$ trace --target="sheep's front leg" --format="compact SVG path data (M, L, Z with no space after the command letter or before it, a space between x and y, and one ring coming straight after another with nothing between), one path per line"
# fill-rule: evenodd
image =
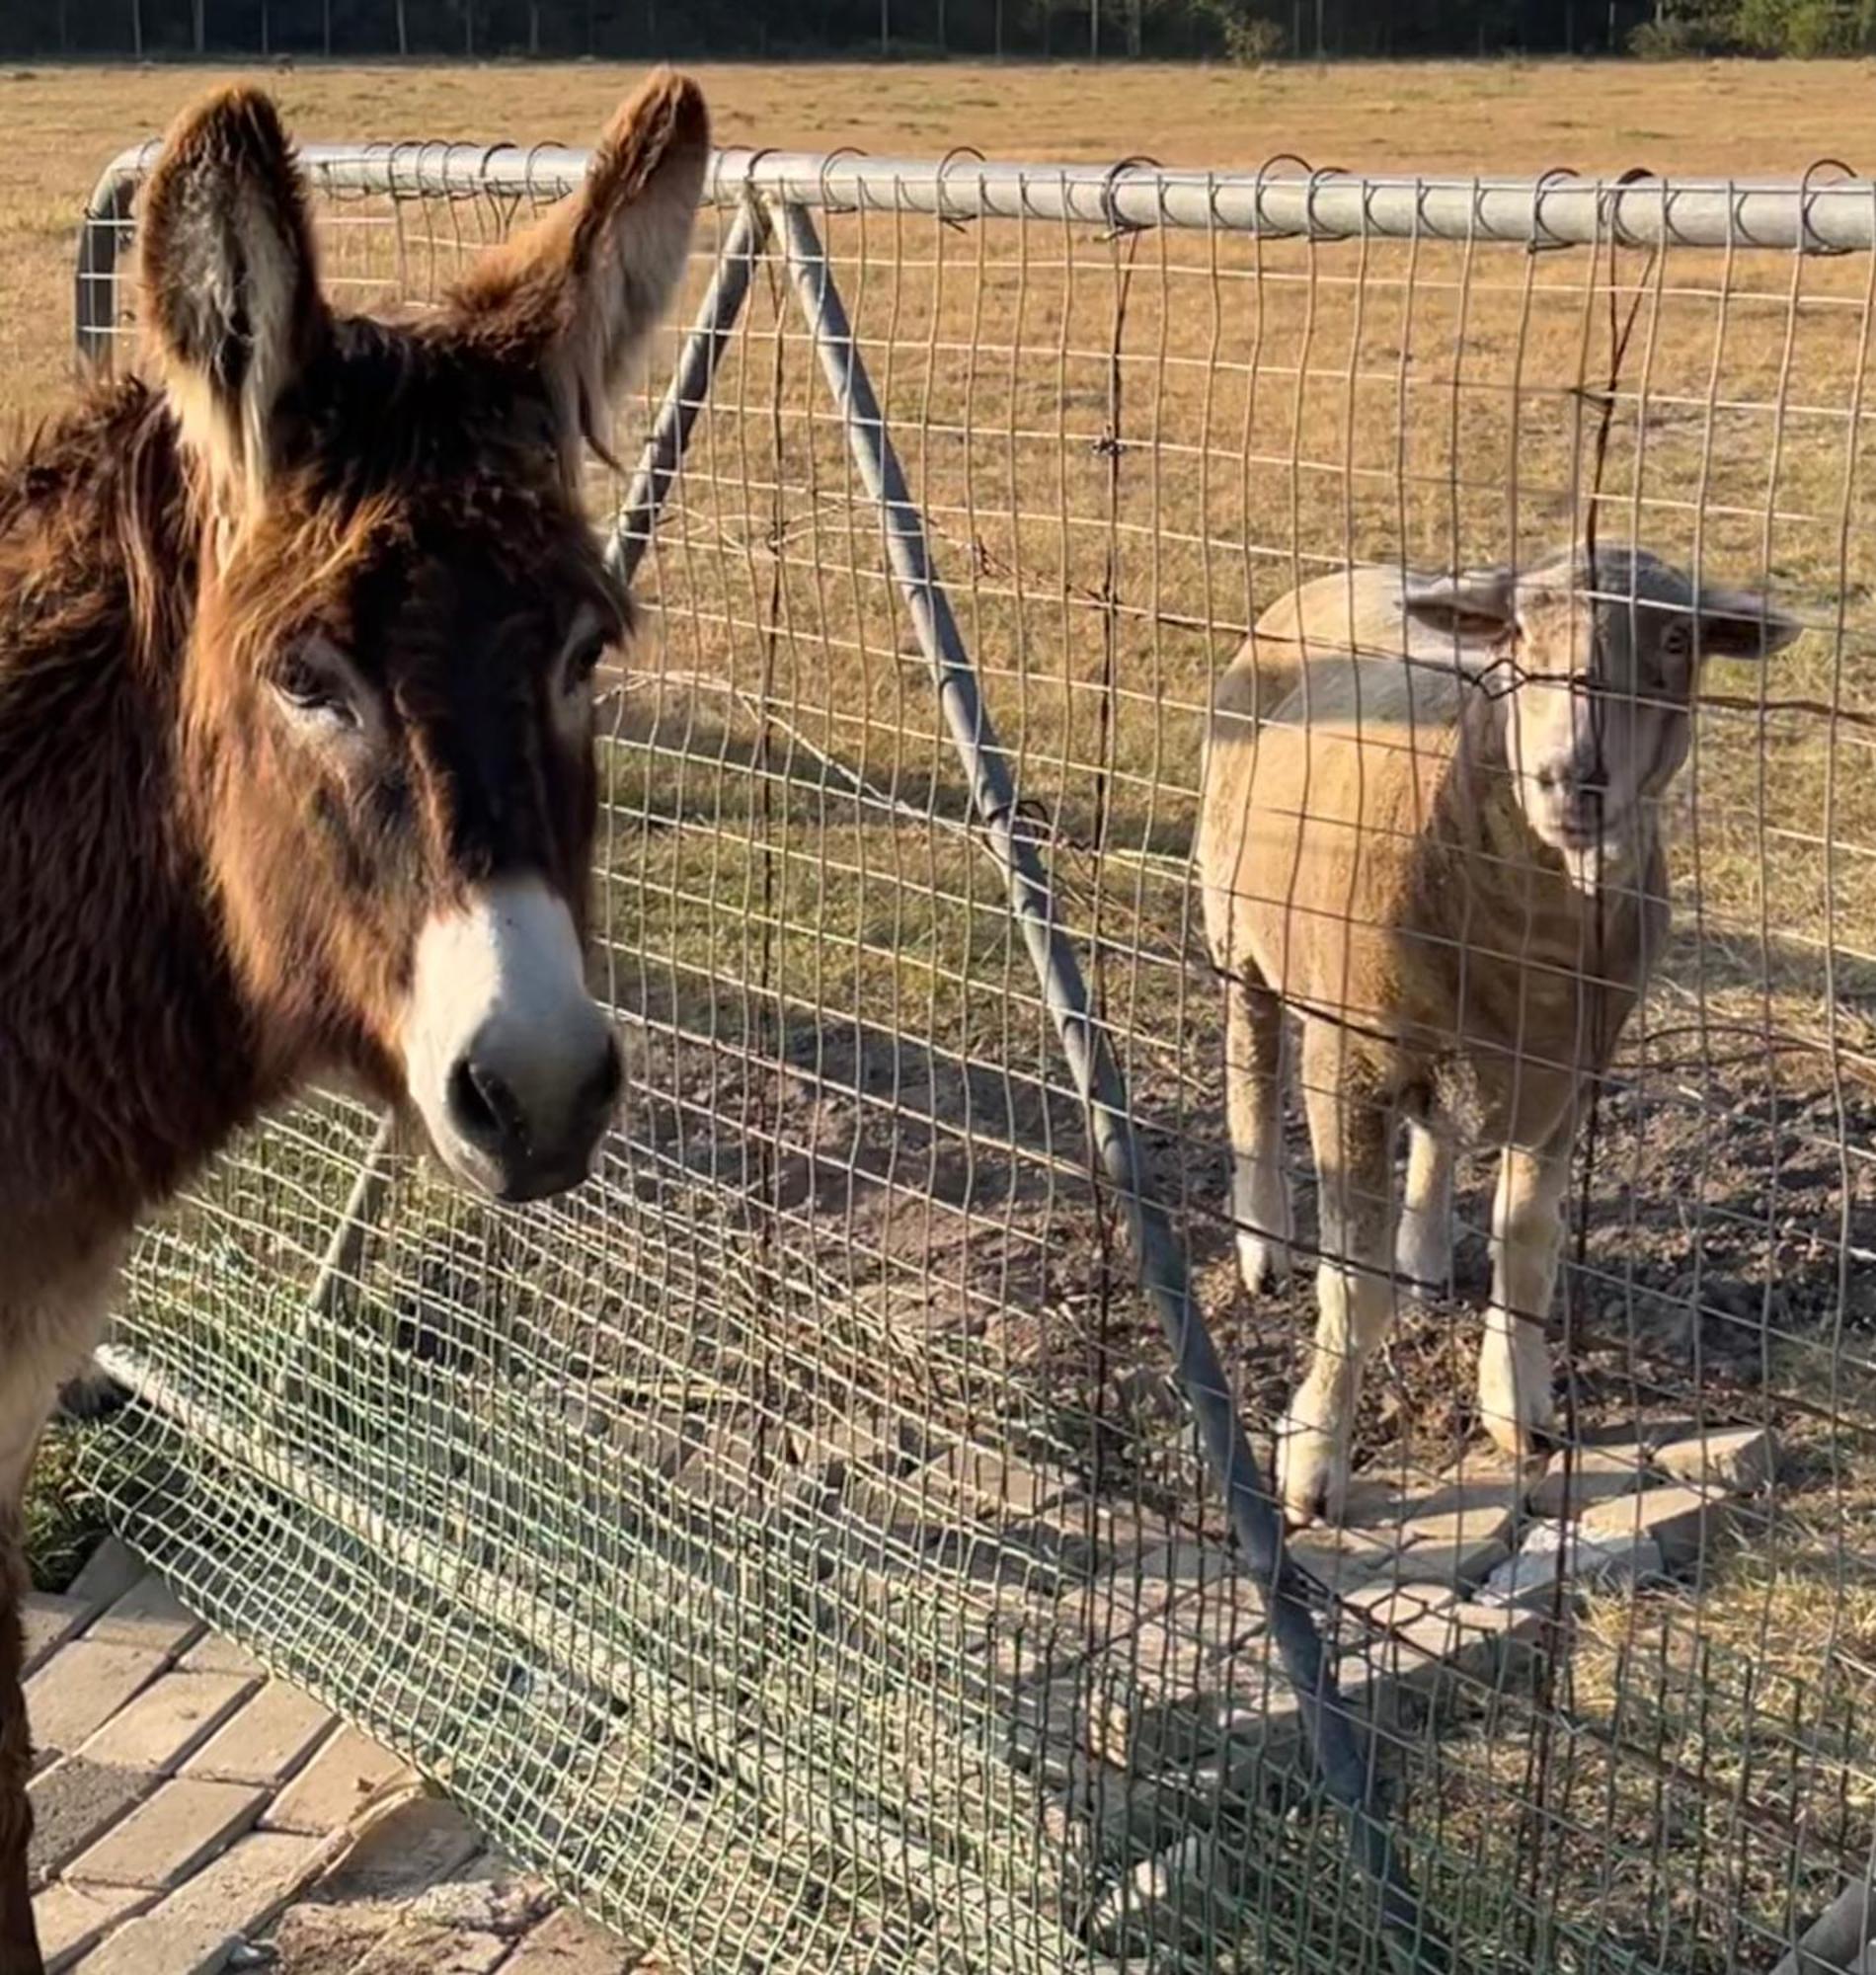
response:
M1494 1204L1492 1233L1493 1290L1480 1356L1478 1389L1482 1422L1494 1443L1522 1462L1540 1458L1553 1423L1552 1369L1544 1334L1563 1236L1563 1203L1570 1171L1571 1132L1563 1130L1541 1151L1510 1146L1503 1152Z
M1293 1523L1341 1519L1346 1504L1355 1418L1366 1362L1384 1336L1393 1311L1394 1293L1389 1264L1393 1217L1390 1204L1393 1112L1367 1092L1361 1076L1349 1077L1342 1033L1329 1024L1307 1025L1303 1058L1305 1096L1318 1179L1321 1259L1317 1273L1318 1320L1311 1363L1282 1424L1278 1475L1286 1512Z
M1247 960L1226 984L1226 1076L1227 1120L1233 1158L1231 1205L1240 1273L1246 1289L1254 1294L1289 1278L1293 1227L1290 1192L1282 1167L1283 1138L1281 1071L1283 1005Z
M1424 1295L1443 1296L1450 1292L1452 1277L1452 1216L1454 1155L1450 1144L1428 1126L1415 1121L1409 1128L1409 1156L1403 1202L1395 1245L1396 1271L1410 1289Z

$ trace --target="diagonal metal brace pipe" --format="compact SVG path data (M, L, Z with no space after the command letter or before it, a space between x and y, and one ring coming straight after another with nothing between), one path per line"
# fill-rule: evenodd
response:
M1127 1089L1090 1003L1074 947L1056 922L1049 879L1033 840L1021 831L1013 772L996 735L944 589L933 572L919 513L912 502L817 229L805 205L782 204L780 226L788 272L827 382L841 414L855 465L882 517L887 555L932 673L950 735L971 781L974 804L1008 883L1009 898L1091 1126L1102 1166L1125 1207L1138 1257L1140 1278L1171 1346L1177 1376L1269 1615L1270 1629L1302 1708L1321 1779L1350 1818L1356 1858L1378 1892L1384 1939L1395 1968L1423 1975L1447 1967L1446 1949L1428 1928L1408 1877L1399 1842L1375 1807L1370 1753L1331 1677L1324 1646L1295 1566L1287 1558L1274 1496L1240 1424L1213 1341L1192 1295L1183 1245L1151 1187L1132 1121Z
M767 208L751 197L738 208L679 356L678 365L663 399L615 521L606 552L607 565L622 581L630 582L651 541L656 521L683 457L696 415L706 401L717 368L744 305L755 261L765 247L768 229Z

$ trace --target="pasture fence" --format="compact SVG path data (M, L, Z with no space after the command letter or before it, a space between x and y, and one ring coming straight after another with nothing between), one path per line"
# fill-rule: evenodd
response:
M1252 175L727 151L714 160L687 305L659 351L635 473L590 488L647 628L602 694L597 967L631 1043L628 1113L587 1189L527 1211L473 1204L434 1179L392 1125L325 1096L255 1134L141 1245L110 1359L132 1400L94 1442L92 1468L119 1524L215 1621L384 1738L593 1911L700 1968L1032 1971L1077 1967L1768 1971L1827 1907L1854 1934L1876 1818L1867 1631L1876 1609L1870 973L1876 905L1864 385L1876 289L1876 185L1821 170L1794 184L1364 179L1282 160ZM1480 1452L1463 1351L1480 1283L1469 1242L1453 1296L1409 1298L1360 1422L1354 1527L1282 1540L1269 1442L1314 1314L1306 1287L1249 1297L1232 1262L1221 1022L1189 872L1212 683L1272 601L1349 564L1464 569L1583 536L1637 542L1712 581L1765 581L1806 637L1763 668L1713 664L1695 700L1672 861L1678 926L1579 1134L1561 1303L1562 1448L1539 1482ZM579 182L579 151L415 144L306 147L329 284L344 303L431 305L477 248ZM105 365L134 326L124 259L149 145L105 174L79 238L77 338Z

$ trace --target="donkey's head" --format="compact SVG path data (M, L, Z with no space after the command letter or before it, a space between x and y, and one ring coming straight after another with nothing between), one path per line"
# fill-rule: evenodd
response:
M1503 713L1502 738L1516 795L1534 833L1558 850L1578 883L1590 884L1640 846L1667 788L1689 753L1690 708L1705 656L1760 660L1791 644L1801 627L1757 592L1692 581L1643 548L1600 548L1593 563L1583 551L1560 550L1520 571L1498 568L1409 585L1405 599L1409 616L1457 639L1469 665Z
M584 983L585 897L596 810L591 675L629 626L628 600L608 574L577 497L580 450L682 272L708 155L707 116L692 83L661 72L624 106L605 134L583 191L479 264L432 317L402 325L337 315L321 293L301 182L274 108L261 94L234 89L183 118L150 177L142 211L142 310L163 390L177 422L202 520L199 586L184 681L185 756L211 884L262 1055L279 1076L333 1063L416 1106L440 1156L459 1174L504 1199L535 1198L583 1178L621 1087L616 1042Z

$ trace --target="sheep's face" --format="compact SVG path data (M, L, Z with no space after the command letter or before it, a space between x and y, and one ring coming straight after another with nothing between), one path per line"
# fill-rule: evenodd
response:
M1408 587L1409 615L1458 638L1479 690L1492 695L1502 715L1505 755L1515 795L1537 838L1559 851L1574 878L1590 886L1627 862L1647 839L1660 799L1689 753L1690 708L1703 657L1763 658L1791 643L1800 627L1755 592L1702 586L1697 602L1690 579L1644 550L1602 552L1593 571L1584 556L1556 555L1518 575L1503 569Z

